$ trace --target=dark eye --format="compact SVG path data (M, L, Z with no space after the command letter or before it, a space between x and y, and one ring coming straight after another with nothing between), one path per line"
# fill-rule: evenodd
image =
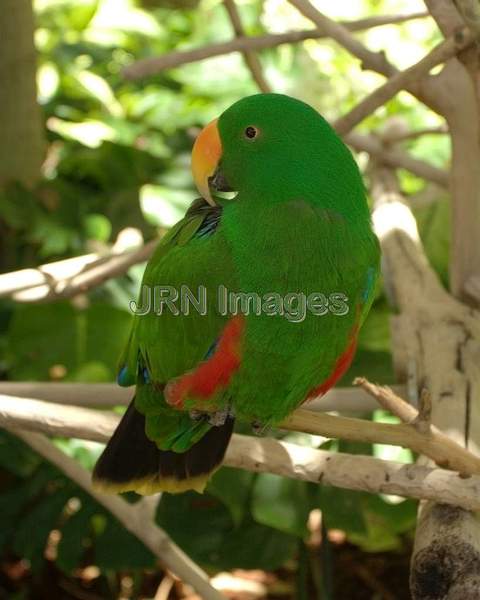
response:
M248 126L245 130L244 133L246 138L251 139L253 139L257 137L258 133L258 131L256 127L252 126Z

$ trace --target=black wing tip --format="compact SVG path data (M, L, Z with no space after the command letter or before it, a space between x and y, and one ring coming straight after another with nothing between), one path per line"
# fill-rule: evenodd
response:
M159 450L155 443L148 439L145 433L145 417L136 410L132 401L114 433L96 464L93 472L92 481L95 488L100 491L112 493L131 491L147 495L162 491L177 493L192 489L202 492L213 472L220 466L233 431L234 418L229 417L222 426L213 426L200 440L184 453Z

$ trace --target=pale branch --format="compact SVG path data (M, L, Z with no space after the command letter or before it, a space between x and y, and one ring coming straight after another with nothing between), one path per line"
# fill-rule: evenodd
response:
M275 34L267 34L259 36L242 36L226 42L213 44L192 50L181 50L155 57L140 60L125 68L123 74L128 79L136 79L148 76L189 63L195 62L235 52L256 51L279 46L283 44L298 43L310 39L320 39L328 36L327 31L321 27L312 29ZM390 24L394 24L425 17L428 13L422 12L403 15L384 15L348 22L341 23L349 31L360 31L371 28Z
M427 456L440 466L467 474L480 474L480 458L470 452L441 432L433 428L425 435L419 432L415 426L410 424L390 424L373 422L366 420L312 412L304 409L297 409L292 415L278 425L279 428L304 432L325 437L345 439L350 441L389 444L409 448L418 453ZM413 414L418 415L417 411L412 407ZM409 406L406 402L400 399L405 405Z
M115 406L125 406L130 402L134 393L134 388L125 388L113 383L86 384L81 383L45 382L0 382L0 394L25 398L33 398L50 402L68 405L98 408L107 408ZM326 412L330 411L352 413L370 412L378 408L378 404L369 396L356 388L333 388L323 396L313 399L308 404L309 410ZM392 389L400 396L405 396L406 390L404 386L393 385Z
M475 510L480 509L480 476L460 477L457 473L443 469L411 465L362 456L318 450L269 438L260 438L234 434L226 454L224 465L259 472L265 472L296 479L335 486L348 489L399 495L419 499L431 499ZM120 417L86 409L74 409L81 412L81 418L86 421L79 427L79 418L73 431L69 421L73 415L70 411L62 421L63 407L55 406L49 409L49 416L39 401L30 400L27 411L17 411L14 406L25 401L18 399L7 407L1 398L0 425L16 432L25 429L31 431L48 433L52 435L70 437L73 432L80 438L106 443L112 433ZM21 434L27 440L35 434L25 432Z
M288 0L294 6L307 18L324 31L331 38L350 53L361 61L362 68L373 70L386 76L391 77L399 72L397 68L387 60L384 52L374 52L369 49L352 35L348 29L343 25L334 21L319 11L307 0Z
M363 377L359 377L354 380L354 384L362 388L370 395L377 400L381 407L390 412L405 423L411 424L419 417L419 411L400 397L390 388L386 386L381 386L373 384Z
M101 493L91 487L91 474L76 461L64 453L59 449L42 434L7 428L44 458L53 464L109 511L122 525L136 537L159 559L162 564L178 576L181 580L190 585L206 600L225 600L224 596L217 591L209 582L209 578L171 539L166 532L155 523L155 515L154 506L145 498L134 504L130 504L118 496Z
M423 435L413 426L406 424L398 425L372 422L367 420L337 416L299 409L279 425L280 428L328 437L340 438L352 441L397 445L410 448L416 452L428 456L437 463L466 474L480 473L480 459L433 428L427 435ZM98 432L92 432L90 421L101 415L98 425L104 428L101 432L105 435L114 428L118 421L118 417L115 413L107 411L102 412L89 409L65 405L61 406L27 398L22 399L11 396L0 396L0 422L47 433L54 429L62 431L64 436L88 439L90 435L96 436ZM417 414L416 410L412 407L413 415Z
M247 49L242 52L246 64L250 72L260 91L266 93L272 91L270 86L265 77L263 71L262 66L258 57L252 50ZM222 0L229 16L234 31L235 37L240 38L245 36L245 32L241 20L241 18L234 0Z
M432 68L445 62L470 45L474 39L474 35L465 27L460 36L456 34L443 41L417 63L393 76L382 85L360 102L348 113L334 121L333 126L339 134L343 136L352 130L355 126L372 113L387 102L399 92L429 73Z
M311 434L360 442L379 443L403 446L430 457L437 463L465 474L480 474L480 459L433 428L426 435L422 435L414 426L407 424L394 424L376 423L366 420L336 416L299 409L277 426L283 429L306 432ZM93 411L89 409L70 406L54 406L48 402L25 398L21 399L10 396L0 396L0 420L4 423L38 431L49 432L61 429L64 436L88 439L92 432L90 421L100 416L99 425L104 428L99 432L106 436L118 422L118 416L112 412ZM397 397L389 390L372 394L373 385L366 382L364 386L377 400L386 401L378 395L388 396L392 406L397 406L397 410L410 411L411 421L419 414L415 409Z
M402 168L408 170L417 176L432 182L444 188L448 188L449 180L449 173L424 161L414 158L407 153L399 149L394 148L390 149L385 148L381 141L373 136L351 132L345 136L345 140L355 151L365 151L372 157L380 159L384 163L395 168Z
M399 313L392 320L392 342L395 369L401 380L407 376L410 363L414 363L418 381L427 386L431 395L431 422L458 443L467 445L472 452L479 452L480 412L479 408L480 384L479 360L480 352L480 320L478 312L460 303L447 293L428 263L419 238L416 221L399 191L399 186L393 171L377 163L371 169L372 194L375 204L373 219L381 245L386 278ZM480 524L476 515L459 507L448 507L437 501L421 503L412 562L411 581L412 599L421 600L431 596L432 590L427 573L435 573L435 584L445 598L476 597L479 588L471 585L476 576L474 565L480 562ZM423 414L430 412L429 407L424 407ZM456 98L453 88L451 102ZM424 464L428 461L423 457L419 460ZM440 561L443 569L437 569Z
M86 292L110 279L126 273L131 266L148 260L158 243L158 239L154 239L136 250L119 254L113 254L107 257L95 259L92 254L45 265L34 269L29 269L0 275L0 296L9 295L19 302L45 302L73 297Z
M0 297L5 297L30 288L44 285L48 285L53 281L57 281L64 278L77 275L93 265L96 265L109 259L111 255L103 256L96 253L88 254L50 263L34 268L24 269L0 275Z
M475 475L465 478L452 471L442 469L411 465L364 456L318 450L270 438L256 438L235 434L226 453L224 465L259 472L266 472L286 477L335 486L340 488L375 493L393 494L418 499L432 499L457 506L480 507L479 493L480 487L480 477Z
M360 442L391 444L410 448L416 452L427 455L439 464L466 474L480 474L480 460L462 447L450 441L446 443L441 433L433 430L426 436L422 435L412 426L405 424L393 424L377 423L361 419L337 416L299 409L277 426L283 429L306 432L311 434ZM12 396L0 396L0 420L6 423L14 424L23 428L48 433L53 428L62 430L64 436L88 439L92 433L90 422L97 415L103 416L98 425L104 427L103 434L112 430L118 421L118 417L115 413L107 411L94 411L90 409L65 405L61 406L27 398L20 399Z

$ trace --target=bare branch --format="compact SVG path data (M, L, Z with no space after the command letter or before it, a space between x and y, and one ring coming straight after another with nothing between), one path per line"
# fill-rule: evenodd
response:
M0 382L0 395L8 395L26 398L33 398L61 404L97 408L105 408L122 405L126 405L131 401L133 393L131 388L125 388L112 383L86 384L82 383L42 382ZM358 412L362 413L369 412L378 407L377 403L369 396L356 388L334 388L321 397L311 400L308 404L309 410L327 412L332 411L353 413ZM392 385L392 389L400 396L405 396L406 391L404 386Z
M245 62L251 73L253 78L261 92L270 92L271 88L264 76L261 64L259 59L253 51L247 49L242 52ZM224 5L228 13L236 37L239 38L246 36L237 7L234 0L223 0Z
M364 151L368 153L373 157L379 159L385 164L395 168L404 168L416 175L447 189L449 182L449 176L447 172L440 169L421 160L412 157L404 151L397 149L386 149L383 144L379 140L372 136L352 132L345 136L345 141L357 151Z
M44 285L49 285L53 281L57 281L66 277L71 277L80 273L94 265L100 264L110 259L111 255L104 256L94 253L84 255L50 263L34 268L24 269L0 275L0 297L8 296L27 289Z
M35 269L27 269L2 275L0 275L0 296L11 295L17 302L45 302L73 297L86 292L110 279L123 274L133 265L148 260L158 243L158 239L154 239L136 250L119 254L112 254L105 258L94 255L87 255L41 266Z
M374 493L398 494L406 497L432 499L474 510L480 509L480 476L464 478L453 472L441 469L409 465L363 456L327 452L267 438L257 438L234 434L226 455L224 465L259 472L267 472L301 480L327 484L354 490L364 490ZM0 423L15 433L25 426L32 431L44 431L54 435L69 436L72 432L70 421L72 417L71 411L67 414L63 412L66 407L53 406L46 409L41 401L29 400L26 410L17 410L18 405L26 401L17 399L6 403L1 397ZM119 420L119 416L86 409L72 409L81 413L81 419L76 418L75 431L77 437L102 442L107 441ZM23 439L28 441L34 433L23 433ZM81 428L78 422L85 419ZM142 513L143 524L145 528L145 517ZM61 419L65 415L67 420Z
M328 36L327 31L321 27L314 29L277 34L268 34L260 36L251 36L239 37L230 41L211 45L191 50L177 51L160 56L141 60L134 63L126 68L123 73L127 79L136 79L144 77L185 64L235 52L256 51L284 44L301 42L307 39L320 39ZM349 31L359 31L371 28L425 17L428 13L422 12L403 15L385 15L348 22L343 22L343 26Z
M439 432L433 432L428 437L420 435L413 426L401 424L397 425L371 422L367 420L336 416L299 409L279 425L280 428L334 438L339 438L353 441L397 445L410 448L417 452L428 456L438 463L463 473L480 473L480 460L462 447L447 439ZM25 398L21 399L10 396L0 396L0 421L26 429L48 433L54 430L67 437L95 440L98 434L106 436L108 432L113 430L118 421L118 415L109 411L94 411L90 409L70 406L53 406L46 402ZM100 432L92 431L91 421L97 419L100 414L103 418L97 422L103 428ZM416 417L417 411L402 400L399 401L411 410L411 421Z
M467 47L473 42L474 36L466 27L461 36L457 35L450 37L439 44L428 54L417 63L392 77L353 108L350 112L336 120L332 125L342 137L350 131L365 118L387 102L400 91L407 88L427 73L434 67L445 62Z
M372 194L376 204L373 219L382 248L385 271L399 314L394 317L392 330L395 368L400 378L404 380L412 361L416 368L417 380L428 386L432 402L431 422L457 442L477 453L480 428L480 413L478 409L480 396L479 356L480 352L480 319L478 313L457 301L446 292L428 263L419 240L416 222L400 193L394 172L377 164L371 168ZM475 597L479 585L471 586L477 575L474 566L480 562L480 525L476 515L457 507L448 507L436 502L421 503L412 563L411 582L412 597L417 600L429 597L432 588L424 574L435 573L435 589L442 589L442 597L455 598ZM438 570L439 561L448 568ZM452 88L452 102L457 92ZM427 462L425 458L419 458L423 465Z
M394 425L336 416L299 409L281 423L280 428L329 437L365 442L398 445L410 448L417 452L428 456L438 463L466 474L480 473L480 459L469 452L435 429L429 431L428 436L420 434L415 428L407 424ZM0 396L0 421L9 425L44 432L61 431L64 436L95 440L98 435L108 436L118 422L118 416L111 412L97 412L89 409L69 406L54 406L43 401L7 396ZM396 414L409 415L408 420L413 421L417 415L417 411L387 388L380 388L364 381L362 386L381 403L389 401ZM92 430L91 421L97 421L103 430Z
M38 453L57 467L115 516L125 528L138 538L165 566L177 575L180 579L193 586L202 598L213 600L224 600L224 596L210 585L208 577L171 539L166 532L156 525L148 499L142 500L134 504L129 504L119 496L107 495L93 489L90 482L92 476L73 459L66 455L49 441L43 434L14 430L13 433L21 439Z
M398 71L387 59L383 52L374 52L370 50L352 35L346 27L332 20L319 11L307 0L289 0L291 4L297 8L304 16L314 22L317 26L325 31L327 35L333 39L340 45L361 61L362 68L373 70L388 77L395 75Z
M412 416L406 424L395 425L311 412L300 408L278 426L281 428L324 436L324 437L346 439L352 441L389 444L407 447L420 454L427 456L442 467L468 474L480 474L480 459L434 427L425 435L421 434L415 427L410 424L418 415L417 411L402 399L395 396L391 390L375 386L364 380L362 387L378 400L382 405L387 403L398 417L401 414L406 415L408 410Z

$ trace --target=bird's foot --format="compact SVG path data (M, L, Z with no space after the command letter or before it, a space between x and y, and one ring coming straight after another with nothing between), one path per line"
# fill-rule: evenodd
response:
M207 412L199 410L191 410L189 413L191 420L207 420L211 425L216 426L220 426L224 425L228 418L234 417L234 412L233 407L229 405L221 409L211 412Z
M261 422L257 420L251 422L251 424L252 430L254 434L259 436L264 434L268 427L268 426Z

